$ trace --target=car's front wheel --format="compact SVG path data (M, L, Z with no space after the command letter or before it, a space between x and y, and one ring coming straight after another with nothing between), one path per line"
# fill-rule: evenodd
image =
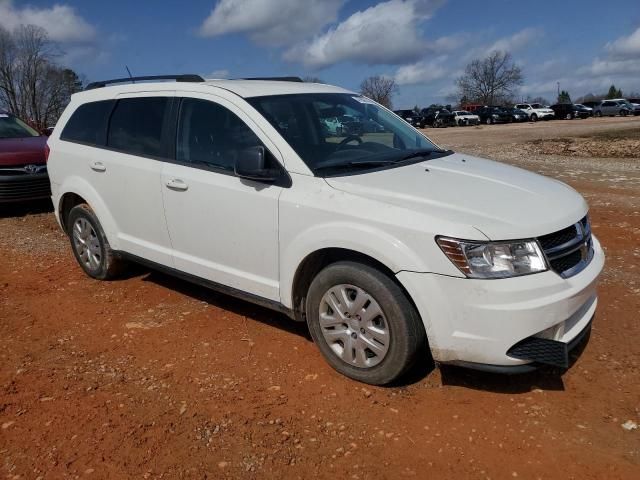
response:
M67 219L67 230L75 258L86 274L93 278L101 280L108 280L116 277L122 272L123 261L115 255L95 214L87 204L81 204L72 208Z
M383 385L394 381L407 372L421 353L429 361L426 336L422 322L415 308L400 287L388 276L372 266L362 263L344 261L329 265L316 276L309 289L306 304L306 315L311 336L328 363L337 371L353 379L370 384Z
M535 114L532 114L530 118L532 122L536 122L538 119L538 118L537 114L533 113Z

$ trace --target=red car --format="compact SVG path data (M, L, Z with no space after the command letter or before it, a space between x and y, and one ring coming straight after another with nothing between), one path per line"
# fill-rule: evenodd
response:
M42 135L15 116L0 111L0 204L6 203L48 198L51 196L50 185L46 167L47 149L47 137Z

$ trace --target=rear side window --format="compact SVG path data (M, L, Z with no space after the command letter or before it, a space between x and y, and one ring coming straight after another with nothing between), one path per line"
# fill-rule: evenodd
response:
M104 146L106 141L106 134L108 117L115 103L114 99L113 100L101 101L86 103L77 108L65 126L61 134L61 139L69 141L98 146Z
M162 133L165 111L168 104L168 97L144 97L142 98L130 98L119 100L111 116L109 127L107 145L111 148L130 154L157 157L164 156L164 149L162 139Z

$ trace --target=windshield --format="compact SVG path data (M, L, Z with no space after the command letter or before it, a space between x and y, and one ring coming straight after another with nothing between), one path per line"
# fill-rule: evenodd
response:
M396 165L410 161L418 161L447 154L436 146L402 119L365 97L354 94L319 93L315 94L298 94L256 97L247 99L277 130L316 175L325 176L339 173L344 174L346 170L360 171L383 166Z
M38 132L16 117L0 113L0 138L6 139L17 138L21 138L39 136Z

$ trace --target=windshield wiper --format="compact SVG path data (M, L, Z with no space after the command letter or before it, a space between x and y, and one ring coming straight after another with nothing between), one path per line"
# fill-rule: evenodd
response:
M404 156L399 160L397 161L403 161L415 158L423 157L427 157L433 154L434 153L441 153L445 151L429 150L424 150L422 151L418 151L412 152Z

